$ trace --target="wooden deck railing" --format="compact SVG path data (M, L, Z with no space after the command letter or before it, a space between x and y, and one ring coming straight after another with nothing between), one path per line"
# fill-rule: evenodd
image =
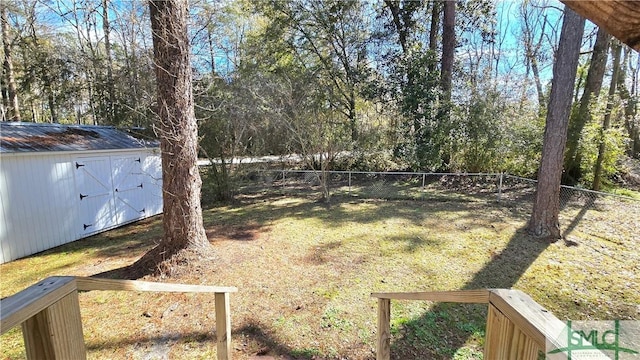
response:
M0 301L0 335L17 325L21 324L28 359L86 359L86 350L84 342L78 295L78 291L104 290L121 291L178 292L214 293L217 343L217 359L231 359L231 335L229 294L238 290L234 287L223 287L146 282L142 281L104 279L81 277L50 277L12 296Z
M545 351L547 340L557 347L556 341L560 336L566 324L538 304L526 294L518 290L493 289L491 290L478 290L439 292L387 293L374 293L370 295L378 300L377 360L390 360L390 316L391 300L424 300L437 302L474 303L488 304L488 310L484 356L485 360L537 360L539 351Z

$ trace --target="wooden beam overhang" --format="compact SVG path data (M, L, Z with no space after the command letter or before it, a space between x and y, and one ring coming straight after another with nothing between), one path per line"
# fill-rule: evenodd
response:
M561 0L561 2L582 16L590 20L597 25L635 50L640 52L640 1L636 0L604 0L596 1L574 0Z

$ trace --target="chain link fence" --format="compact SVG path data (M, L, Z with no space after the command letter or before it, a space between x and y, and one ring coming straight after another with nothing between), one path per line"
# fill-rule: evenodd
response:
M469 201L493 203L508 207L524 216L531 213L537 181L506 174L494 173L463 173L459 174L445 173L381 172L288 170L261 170L248 172L244 177L246 181L239 189L240 194L251 195L256 193L317 198L321 198L325 188L332 198L431 201ZM577 224L581 223L581 229L595 235L602 230L638 238L640 233L640 200L623 196L566 186L562 186L560 193L560 220L563 231L567 234L575 230Z
M498 192L500 174L488 174L483 173L469 174L391 172L329 171L325 172L306 170L266 170L249 175L254 185L253 190L261 189L271 191L276 191L280 194L294 196L321 196L323 192L323 186L327 187L332 197L348 197L368 199L401 200L432 200L436 198L447 198L458 195L472 196L495 200Z

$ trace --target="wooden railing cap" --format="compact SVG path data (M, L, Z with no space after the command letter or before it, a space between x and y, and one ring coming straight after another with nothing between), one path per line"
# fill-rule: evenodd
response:
M212 286L204 285L194 285L186 284L164 283L150 282L134 280L128 280L108 279L88 277L75 277L78 290L84 291L101 290L105 291L109 290L114 291L138 291L161 292L184 292L207 293L233 293L239 290L235 287Z
M50 306L68 294L76 290L75 277L60 277L56 276L47 278L10 297L0 300L0 334L3 334L10 329L28 319L44 309Z
M399 292L377 293L372 293L371 297L380 299L401 300L421 300L439 302L473 303L489 303L489 290L483 289L479 290L467 290L445 291L415 292Z
M12 296L0 300L0 334L4 334L8 330L30 318L39 312L55 303L63 297L76 290L85 291L100 290L123 291L174 292L187 292L224 294L233 293L239 290L235 287L229 287L198 285L160 283L132 280L124 280L93 278L88 277L54 276L45 279Z

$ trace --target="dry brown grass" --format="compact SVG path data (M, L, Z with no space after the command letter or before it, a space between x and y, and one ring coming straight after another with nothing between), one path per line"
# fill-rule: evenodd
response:
M213 245L212 253L174 268L170 278L145 278L154 281L236 286L240 292L231 295L234 359L247 359L255 355L269 355L285 359L374 359L376 303L368 294L380 291L446 290L491 287L512 287L522 289L562 319L640 319L639 258L636 232L611 229L606 233L590 222L572 228L572 243L549 244L535 240L522 231L526 221L526 211L472 198L433 202L335 199L331 205L320 204L306 197L256 196L240 198L237 203L204 210L207 233ZM202 294L160 294L109 292L90 292L80 294L85 336L90 359L209 358L215 354L214 297ZM90 275L129 265L152 246L162 232L159 217L70 244L33 257L0 266L3 298L49 275ZM459 306L421 302L397 302L392 305L392 351L396 359L420 358L473 359L482 355L485 310L480 306ZM19 333L14 331L2 337L2 358L22 357ZM580 219L595 219L610 215L600 210L585 210Z

